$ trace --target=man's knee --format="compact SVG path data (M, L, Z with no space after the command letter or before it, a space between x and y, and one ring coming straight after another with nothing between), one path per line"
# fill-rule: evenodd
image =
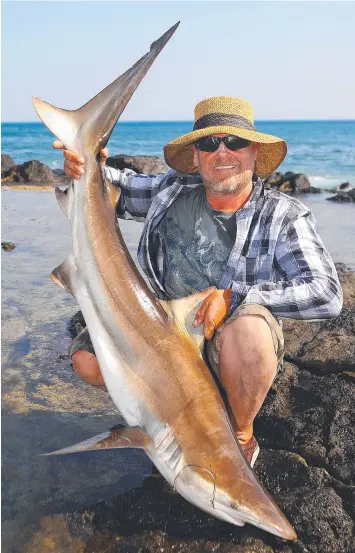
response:
M93 354L87 351L83 350L79 350L72 354L72 361L74 370L77 375L83 380L87 383L96 386L103 386L105 385L97 359Z
M231 352L235 351L236 356L240 359L248 359L250 362L254 360L258 362L266 356L271 360L276 363L277 358L271 330L269 325L262 315L244 315L232 321L225 326L221 333L219 338L221 350L228 348Z

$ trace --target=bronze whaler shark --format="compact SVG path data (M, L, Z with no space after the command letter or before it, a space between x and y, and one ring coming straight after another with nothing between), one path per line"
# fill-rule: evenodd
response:
M115 211L120 191L104 178L99 158L99 150L105 147L116 123L135 90L155 59L177 28L177 24L151 45L150 51L130 69L78 110L70 111L57 108L36 98L32 99L35 109L44 123L65 146L85 159L86 173L64 192L56 188L57 200L72 224L73 253L51 274L51 278L76 297L85 319L109 394L128 425L124 428L117 428L75 445L52 453L60 454L106 448L142 448L169 483L186 499L211 515L238 526L248 523L286 539L296 540L295 531L257 479L245 458L233 433L224 403L212 376L201 355L191 323L198 307L212 289L162 305L154 296L139 273L127 249L117 223Z

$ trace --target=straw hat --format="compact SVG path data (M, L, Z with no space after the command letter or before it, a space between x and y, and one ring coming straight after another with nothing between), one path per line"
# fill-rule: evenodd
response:
M259 151L255 169L255 173L262 178L265 178L274 172L286 156L287 150L287 145L285 141L277 137L255 131L251 104L240 98L222 96L209 98L199 102L195 108L195 123L192 132L175 139L168 143L164 148L164 155L166 163L171 167L181 173L191 173L198 172L198 167L194 166L192 144L202 137L220 133L225 133L237 136L259 144Z

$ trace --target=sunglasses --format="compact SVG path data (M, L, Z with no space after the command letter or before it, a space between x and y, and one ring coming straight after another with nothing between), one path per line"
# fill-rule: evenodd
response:
M230 151L236 151L245 148L251 144L248 140L232 135L228 135L224 137L214 136L207 136L202 138L198 140L194 143L196 148L201 151L206 152L215 152L219 148L221 141Z

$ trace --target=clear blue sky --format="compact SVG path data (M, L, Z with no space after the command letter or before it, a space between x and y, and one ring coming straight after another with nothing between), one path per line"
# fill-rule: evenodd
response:
M22 2L14 0L2 2L2 121L37 121L31 102L32 94L60 107L71 109L79 107L128 68L149 49L150 44L177 21L181 21L180 27L158 58L122 116L122 120L192 120L194 105L202 98L217 95L231 95L244 97L253 103L255 119L304 119L355 118L355 74L354 65L355 43L355 2L169 2Z

